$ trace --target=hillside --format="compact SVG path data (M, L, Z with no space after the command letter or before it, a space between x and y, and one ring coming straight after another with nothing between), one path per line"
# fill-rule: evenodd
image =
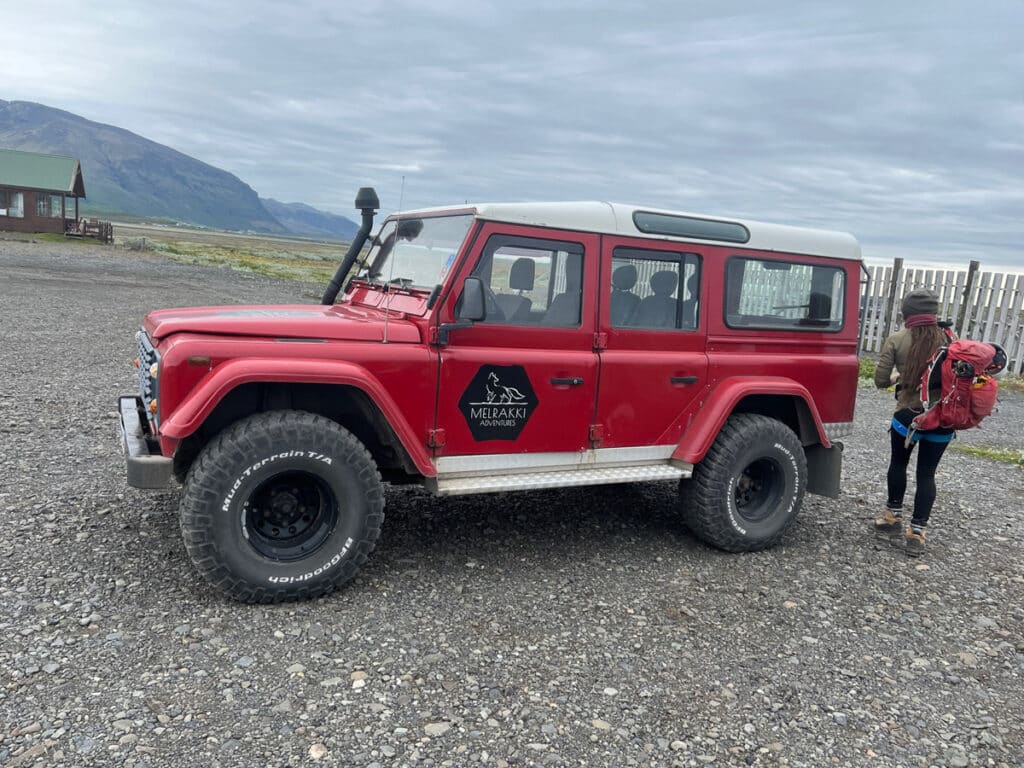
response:
M353 221L345 217L321 211L303 203L283 203L273 199L259 198L267 211L290 232L308 237L350 240L358 230L358 225Z
M349 220L299 204L264 204L254 190L234 175L124 129L91 121L69 112L30 102L0 100L0 147L77 157L81 162L89 209L165 219L220 229L342 239L350 236L357 226ZM268 207L281 212L285 221L280 220Z

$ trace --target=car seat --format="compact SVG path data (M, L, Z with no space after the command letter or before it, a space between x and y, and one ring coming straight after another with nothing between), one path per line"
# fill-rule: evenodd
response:
M663 270L654 273L651 277L649 283L653 294L642 299L630 324L635 327L656 328L675 327L676 319L677 298L671 296L678 286L678 273L674 271Z
M524 291L533 291L535 276L535 262L532 258L520 257L512 265L509 276L509 289L519 293L497 294L495 299L506 320L512 322L519 322L528 320L533 301L529 297L522 295Z
M625 264L616 268L612 274L612 291L610 301L610 315L612 326L617 327L629 325L629 320L642 300L632 290L637 281L637 268L631 264Z
M565 282L565 291L554 297L544 316L543 324L547 326L566 327L577 326L580 321L582 278L579 257L570 257L566 265Z

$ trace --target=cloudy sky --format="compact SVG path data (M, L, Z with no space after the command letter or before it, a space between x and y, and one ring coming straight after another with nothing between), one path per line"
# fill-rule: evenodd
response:
M1018 0L829 3L674 0L643 2L407 0L376 3L320 0L141 3L134 0L40 0L5 4L0 31L4 75L0 99L36 101L137 132L237 175L265 197L306 203L355 218L351 203L358 186L375 185L386 210L471 201L599 199L851 231L861 240L867 257L922 262L981 260L984 266L1024 267L1024 2Z

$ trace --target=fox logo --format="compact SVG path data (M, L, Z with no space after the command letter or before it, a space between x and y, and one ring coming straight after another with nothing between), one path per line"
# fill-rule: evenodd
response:
M486 402L490 403L509 404L523 401L527 398L515 387L501 385L498 376L493 371L489 373L488 380L486 387Z

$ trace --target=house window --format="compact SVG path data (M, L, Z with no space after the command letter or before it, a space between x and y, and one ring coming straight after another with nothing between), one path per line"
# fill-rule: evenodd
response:
M37 193L36 198L36 213L38 217L49 217L50 213L50 196L43 193Z
M0 216L6 216L14 218L24 218L24 208L23 193L14 191L0 190Z
M61 218L63 209L62 202L62 195L50 195L50 216L54 218Z

